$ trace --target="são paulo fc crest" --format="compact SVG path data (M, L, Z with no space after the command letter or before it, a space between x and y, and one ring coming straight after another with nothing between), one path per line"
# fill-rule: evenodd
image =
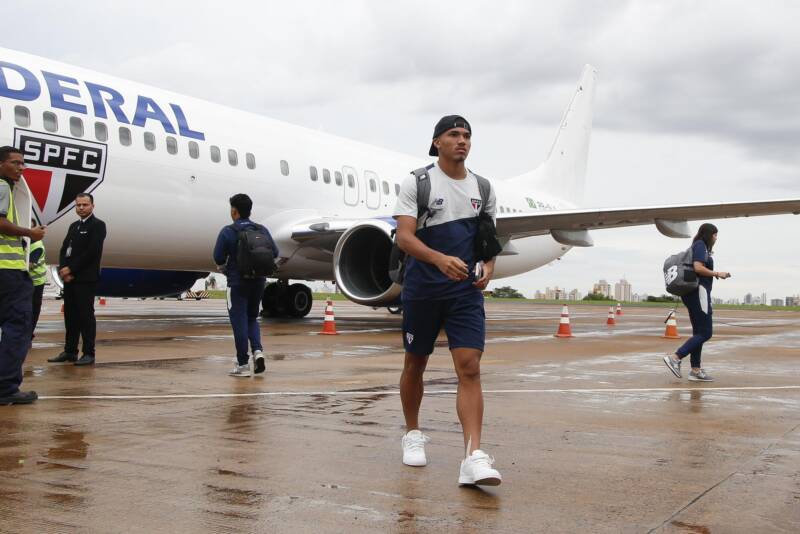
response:
M38 223L47 226L58 219L74 207L76 195L80 193L90 193L96 189L104 179L107 151L107 145L99 143L17 128L15 132L14 145L23 152L26 168L23 175L31 193L33 210Z
M471 198L471 205L473 209L477 211L480 210L482 204L482 200L481 199Z

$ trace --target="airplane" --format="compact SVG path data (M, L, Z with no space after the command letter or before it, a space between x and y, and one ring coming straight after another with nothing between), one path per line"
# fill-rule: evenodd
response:
M353 302L373 307L398 306L402 287L389 280L388 262L395 222L391 216L402 180L410 171L430 163L424 158L414 157L29 54L0 48L0 144L21 148L27 164L19 197L39 223L49 226L45 240L48 263L56 263L78 192L90 192L95 198L97 213L108 225L98 295L140 297L173 294L189 289L195 281L216 270L210 253L219 228L230 223L227 198L244 191L254 200L253 220L268 226L281 252L280 265L263 296L264 316L304 317L312 307L312 292L302 281L334 280L343 294ZM585 180L597 70L587 64L562 119L547 159L535 170L504 180L493 180L498 209L496 227L504 248L496 262L495 279L521 274L559 259L574 246L593 246L590 231L650 224L667 237L690 238L689 220L800 213L800 199L600 209L579 207Z

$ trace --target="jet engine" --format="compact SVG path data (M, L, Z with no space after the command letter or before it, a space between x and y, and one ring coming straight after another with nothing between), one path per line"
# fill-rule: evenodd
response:
M337 284L344 295L350 300L359 304L371 306L386 306L400 302L401 286L392 282L388 274L389 260L392 243L392 233L395 228L395 221L391 219L371 219L358 222L345 231L339 239L334 251L334 273Z

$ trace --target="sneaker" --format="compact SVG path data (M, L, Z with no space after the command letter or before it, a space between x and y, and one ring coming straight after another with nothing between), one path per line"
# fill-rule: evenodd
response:
M480 485L495 486L500 485L502 479L500 473L495 469L491 467L495 460L484 452L480 450L474 450L472 454L466 458L461 462L459 480L459 485Z
M265 359L262 351L260 350L253 351L253 355L254 373L256 374L260 374L264 372L266 367L265 364Z
M402 440L403 456L403 464L410 466L425 466L427 462L424 446L430 439L418 430L411 430L403 436Z
M249 363L242 365L235 365L233 369L229 373L230 376L241 377L251 377L251 372Z
M693 381L712 382L715 380L702 369L698 371L693 371L695 370L690 371L688 376L688 380Z
M38 399L38 394L34 391L23 392L18 390L18 391L0 398L0 405L30 404L34 402Z
M680 368L682 362L681 360L675 361L670 354L663 357L663 361L672 373L674 375L678 378L682 377L681 373Z

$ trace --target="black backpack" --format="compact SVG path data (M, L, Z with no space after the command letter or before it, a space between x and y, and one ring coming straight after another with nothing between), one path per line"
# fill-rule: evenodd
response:
M684 296L698 289L699 281L693 266L693 261L692 246L686 250L670 256L665 261L662 269L667 293L678 296Z
M479 225L475 243L475 251L476 261L487 261L495 257L503 248L497 239L495 226L493 220L484 210L489 198L491 190L491 183L485 178L473 173L476 177L482 202L478 217ZM418 221L423 220L422 226L425 227L428 221L435 213L429 207L431 186L428 171L433 168L434 163L411 172L416 177L417 191ZM389 276L392 281L398 284L403 284L407 255L397 244L396 228L392 233L393 241L389 262Z
M235 224L231 226L237 233L237 252L236 257L239 275L243 278L256 278L269 276L275 272L276 268L273 248L271 239L265 228L260 225L253 224L247 227L237 228Z

